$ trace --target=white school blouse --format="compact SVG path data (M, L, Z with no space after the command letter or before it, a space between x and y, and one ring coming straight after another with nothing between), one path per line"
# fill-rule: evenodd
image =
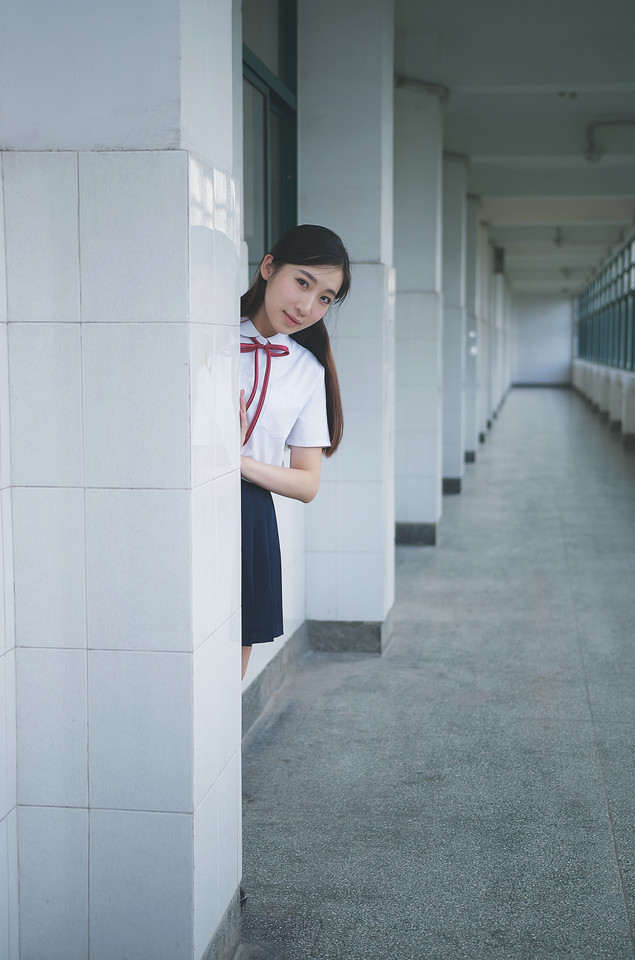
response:
M326 409L326 398L323 366L311 352L285 334L278 334L268 340L260 335L249 319L241 319L240 331L241 343L249 343L256 337L260 342L286 346L290 355L271 358L270 378L262 411L251 436L240 453L262 462L283 467L285 446L312 447L329 447L330 441ZM240 385L248 401L254 386L255 354L251 352L240 355ZM264 351L258 350L259 377L257 390L246 416L249 425L256 411L265 375L267 357Z

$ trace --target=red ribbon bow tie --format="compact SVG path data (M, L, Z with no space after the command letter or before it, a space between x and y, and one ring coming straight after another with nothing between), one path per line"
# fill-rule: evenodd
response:
M248 441L253 431L261 412L265 399L269 381L272 357L280 357L289 355L289 347L267 342L263 343L256 338L251 337L251 343L240 343L240 353L254 353L254 385L250 396L246 403L246 410L250 407L257 391L259 376L259 350L264 350L266 354L266 366L262 389L260 395L254 416L246 432L244 443Z

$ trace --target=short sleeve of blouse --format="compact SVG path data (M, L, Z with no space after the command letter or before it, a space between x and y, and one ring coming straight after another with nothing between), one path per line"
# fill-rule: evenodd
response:
M330 443L326 406L326 395L324 379L324 371L322 367L319 376L291 431L286 440L287 446L310 447L328 447Z

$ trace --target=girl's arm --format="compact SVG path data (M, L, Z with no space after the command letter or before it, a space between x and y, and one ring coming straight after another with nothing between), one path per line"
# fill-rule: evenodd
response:
M257 485L277 494L308 503L316 496L319 486L321 471L322 448L318 447L305 448L291 446L290 451L290 468L266 464L245 456L241 456L241 476Z

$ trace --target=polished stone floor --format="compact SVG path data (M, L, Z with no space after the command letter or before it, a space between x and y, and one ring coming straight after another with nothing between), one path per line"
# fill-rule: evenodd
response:
M246 740L244 754L244 907L241 958L369 960L634 960L632 920L635 916L635 456L577 394L569 390L513 389L465 478L462 494L445 497L438 546L397 549L396 636L384 656L312 655L295 671Z

